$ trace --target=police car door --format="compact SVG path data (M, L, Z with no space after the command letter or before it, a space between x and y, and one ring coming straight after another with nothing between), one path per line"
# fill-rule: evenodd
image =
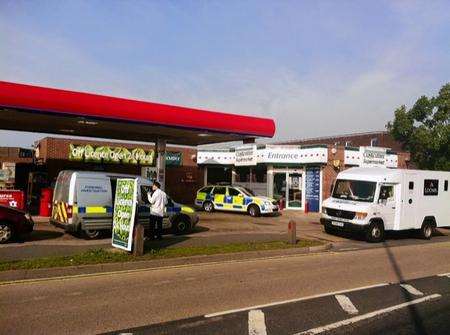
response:
M233 210L236 211L246 211L246 209L244 206L244 195L237 189L233 187L228 187L228 192L227 199L226 199L231 205Z

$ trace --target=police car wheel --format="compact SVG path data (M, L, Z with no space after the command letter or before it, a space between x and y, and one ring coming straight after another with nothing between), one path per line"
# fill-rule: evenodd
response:
M95 239L99 237L101 232L99 231L101 230L84 230L84 236L89 239Z
M214 210L214 206L212 202L208 201L207 201L203 203L203 208L205 212L213 212Z
M13 234L11 226L8 223L2 222L0 224L0 244L8 242L12 237Z
M259 217L260 215L260 210L258 206L256 205L250 205L248 211L249 215L252 217Z
M176 219L174 223L173 224L173 229L175 234L179 235L188 233L190 230L190 223L188 219L186 218L181 217L181 218Z

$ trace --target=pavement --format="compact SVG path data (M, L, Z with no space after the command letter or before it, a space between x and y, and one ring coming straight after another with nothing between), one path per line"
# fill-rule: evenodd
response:
M450 324L450 278L441 274L450 274L450 241L396 246L383 245L377 248L328 252L303 255L293 255L204 264L192 264L88 276L75 276L56 279L6 283L0 284L0 311L0 334L88 334L110 332L116 334L129 332L147 334L278 334L319 333L327 329L340 334L352 332L363 333L446 334Z
M196 246L215 245L233 243L260 242L286 240L288 222L294 219L297 223L297 238L315 239L332 243L335 249L353 250L379 247L380 245L367 243L360 237L350 234L330 235L325 233L319 222L320 215L316 213L305 214L299 211L285 210L281 215L252 218L244 214L217 212L211 213L199 212L200 220L193 233L181 236L171 235L166 235L162 242L155 241L151 242L154 247ZM54 227L48 223L48 218L37 217L34 232L23 241L0 245L0 261L16 260L63 255L67 256L94 248L111 248L110 235L97 240L87 240L66 233L62 230ZM386 243L390 246L440 242L445 241L450 241L450 229L439 229L431 241L418 240L415 235L410 232L399 232L388 234Z

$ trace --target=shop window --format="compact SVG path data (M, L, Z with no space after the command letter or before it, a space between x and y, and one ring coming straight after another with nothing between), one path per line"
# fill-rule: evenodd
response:
M267 171L266 166L262 165L258 166L250 167L237 167L235 171L236 171L235 181L239 183L266 183L267 181Z
M213 192L214 195L218 194L223 195L221 194L225 195L226 193L226 187L218 186L216 186L213 191Z
M370 142L370 146L378 146L379 144L378 138L372 138Z

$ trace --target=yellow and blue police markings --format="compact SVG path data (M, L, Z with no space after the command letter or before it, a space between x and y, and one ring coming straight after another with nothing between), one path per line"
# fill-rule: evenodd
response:
M73 214L112 214L113 210L112 206L72 206L67 203L63 202L56 202L53 206L52 217L53 219L63 223L68 223Z
M258 205L261 213L262 214L272 213L274 210L278 210L278 207L273 204L274 200L263 197L242 195L237 196L233 196L222 194L215 194L203 192L198 192L195 201L196 206L202 207L206 200L207 201L212 202L217 210L236 211L246 212L249 205L254 204Z

